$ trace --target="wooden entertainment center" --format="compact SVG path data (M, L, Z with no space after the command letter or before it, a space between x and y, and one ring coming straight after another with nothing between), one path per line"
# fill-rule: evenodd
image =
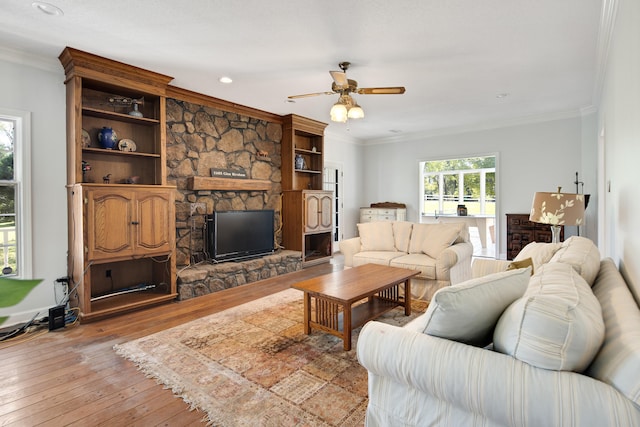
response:
M283 228L282 241L285 248L290 250L301 251L303 267L329 261L332 255L332 232L333 192L323 190L323 170L324 130L328 124L291 114L284 117L282 143L282 175L283 199L282 206ZM301 159L296 166L296 158Z
M166 161L165 144L166 124L165 89L173 78L66 47L59 58L65 70L67 105L67 173L69 238L68 271L71 278L70 291L76 286L78 299L70 301L79 308L83 321L94 320L127 311L172 300L176 298L175 237L175 187L166 185ZM103 127L112 128L119 140L128 142L110 149L101 147L98 136Z
M173 300L178 296L176 278L176 197L180 194L175 186L167 185L167 94L180 93L169 86L171 77L66 47L58 58L64 67L67 104L67 187L68 209L68 273L70 277L71 306L78 307L82 321L90 321ZM327 124L295 115L270 117L273 123L282 124L281 156L282 198L282 244L286 250L301 252L303 267L330 261L332 254L333 192L323 190L324 131ZM224 179L194 174L185 181L186 189L202 191L268 191L274 182L264 179ZM104 142L111 131L117 134L115 147Z

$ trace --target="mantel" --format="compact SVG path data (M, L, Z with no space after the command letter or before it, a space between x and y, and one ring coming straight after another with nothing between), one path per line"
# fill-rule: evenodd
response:
M188 189L193 190L211 190L234 191L268 191L272 185L271 181L266 180L244 179L205 177L194 176L188 178Z

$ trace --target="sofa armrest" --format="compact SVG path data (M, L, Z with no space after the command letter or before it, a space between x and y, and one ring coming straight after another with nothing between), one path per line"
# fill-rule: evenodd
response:
M439 281L449 281L452 285L471 279L471 261L473 253L473 245L469 242L461 242L450 246L440 253L436 261L436 279Z
M371 321L364 326L358 338L357 355L359 361L369 372L369 405L375 407L388 415L385 425L430 425L426 417L433 417L444 425L456 425L448 408L476 415L492 422L483 424L510 426L537 425L543 426L561 425L565 426L594 425L635 425L640 419L640 410L614 388L584 375L565 371L553 371L534 367L507 355L432 336L379 322ZM415 410L416 393L423 393L424 410ZM388 401L394 402L386 406Z
M483 258L477 258L473 260L471 268L471 274L472 278L476 278L483 277L487 275L501 272L506 271L511 261Z
M348 267L353 267L353 257L356 253L360 252L361 246L360 237L355 237L349 239L341 240L339 243L340 252L344 255L344 265Z

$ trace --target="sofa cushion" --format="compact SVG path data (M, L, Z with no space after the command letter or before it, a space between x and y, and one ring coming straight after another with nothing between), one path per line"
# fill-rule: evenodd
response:
M571 265L587 282L592 287L600 267L600 254L598 249L594 243L588 238L577 236L573 236L562 242L560 247L555 253L549 262L558 262Z
M440 289L434 295L424 316L425 325L424 332L430 335L453 340L477 346L485 346L491 343L494 328L503 311L514 301L522 296L527 288L530 278L530 268L497 273Z
M580 372L587 368L599 349L604 337L604 326L600 304L584 279L569 265L561 263L549 263L540 267L532 278L524 295L509 306L499 319L494 332L494 347L497 351L508 354L531 365L552 370L568 370Z
M386 265L390 265L390 261L401 256L406 255L406 253L397 251L366 251L364 252L360 252L354 255L352 263L354 267L370 263Z
M453 244L460 233L460 226L457 224L414 224L409 249L409 253L425 253L433 258L437 258L441 252Z
M521 261L528 258L532 259L535 272L541 265L548 263L558 249L561 247L561 243L547 243L531 242L522 249L514 259L514 261Z
M586 373L590 376L614 387L640 408L640 310L634 301L627 285L612 259L608 258L601 261L601 266L592 291L601 303L605 329L604 343Z
M390 261L389 265L395 267L421 271L418 278L432 279L436 279L436 260L425 254L405 254L393 259Z
M465 222L447 222L447 224L454 225L458 227L459 227L459 234L455 240L454 243L455 245L456 243L469 242L470 240L470 236L468 224Z
M397 221L392 223L392 228L394 237L395 247L397 251L409 253L409 245L412 231L413 223L404 221Z
M396 251L395 244L391 222L380 221L380 222L361 223L357 225L361 241L361 251Z

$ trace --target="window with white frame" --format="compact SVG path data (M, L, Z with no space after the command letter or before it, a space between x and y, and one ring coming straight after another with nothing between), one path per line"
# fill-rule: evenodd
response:
M30 140L29 136L30 118L29 113L4 110L0 108L0 259L2 276L31 277L31 266L29 182L29 152Z
M470 216L479 214L490 215L495 215L495 184L496 160L495 156L478 157L420 162L421 195L422 199L422 214L455 214L458 204L464 204Z

